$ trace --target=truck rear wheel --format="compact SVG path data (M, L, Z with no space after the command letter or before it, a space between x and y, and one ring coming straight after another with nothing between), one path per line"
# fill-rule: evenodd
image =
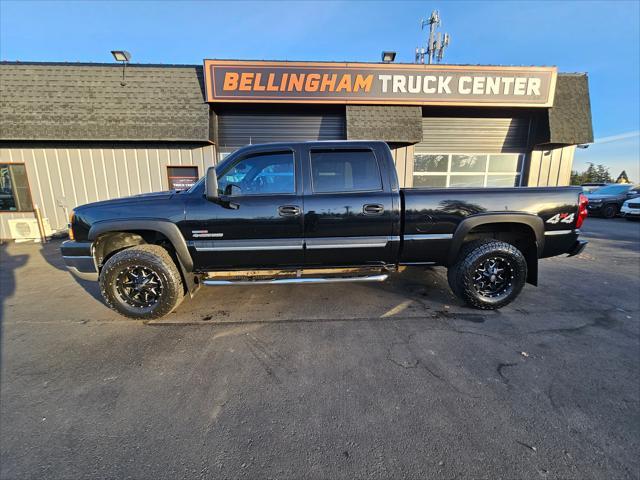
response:
M449 268L448 275L449 284L454 294L471 306L480 309L498 309L508 304L516 298L524 286L527 275L527 264L524 255L514 246L509 243L488 239L470 242L463 247L455 264Z
M184 297L184 290L181 276L174 261L165 249L156 245L138 245L121 251L112 256L105 264L101 271L99 280L102 296L109 307L126 317L137 319L150 319L159 318L169 313L177 307Z

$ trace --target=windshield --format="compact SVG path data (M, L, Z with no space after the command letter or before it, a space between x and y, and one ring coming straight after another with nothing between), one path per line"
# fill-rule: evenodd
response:
M615 195L619 194L624 193L631 189L633 185L609 185L611 186L606 186L598 189L595 193L598 195Z
M198 181L191 186L186 192L187 193L191 193L198 189L198 187L202 184L204 183L205 177L201 177Z
M227 155L224 159L218 162L215 166L218 175L221 170L224 170L226 164L231 160L231 156ZM206 175L202 177L188 190L187 189L186 193L191 193L197 191L200 187L204 185Z

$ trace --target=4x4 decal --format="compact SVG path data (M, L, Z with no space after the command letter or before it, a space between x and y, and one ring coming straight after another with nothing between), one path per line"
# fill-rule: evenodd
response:
M561 213L555 215L547 220L546 223L553 224L562 223L566 223L568 224L573 223L575 216L574 212L570 214L566 213Z

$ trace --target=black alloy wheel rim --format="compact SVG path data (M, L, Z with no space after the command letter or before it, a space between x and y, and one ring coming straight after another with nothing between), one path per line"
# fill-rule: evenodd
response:
M481 296L494 299L499 297L503 297L511 291L513 287L514 270L512 264L505 258L496 256L484 260L479 264L474 272L473 283L474 288Z
M163 289L162 281L157 273L150 268L138 265L134 265L126 268L119 273L116 279L116 289L122 301L131 306L137 308L147 308L157 304L162 295Z

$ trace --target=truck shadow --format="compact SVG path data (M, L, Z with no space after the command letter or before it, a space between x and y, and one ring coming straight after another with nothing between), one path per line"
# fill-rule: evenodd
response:
M186 325L201 324L218 325L251 324L351 322L375 321L380 322L390 322L401 320L419 319L433 321L464 320L476 323L483 323L491 314L472 310L462 304L449 289L444 268L408 268L403 272L391 275L386 282L348 284L227 286L215 287L203 287L193 300L186 299L175 312L164 318L145 322L149 325Z
M39 252L44 260L55 269L63 271L68 275L72 277L77 284L95 299L102 303L103 299L97 282L88 281L80 279L71 274L66 267L60 252L60 247L63 240L57 239L53 239L44 244L41 244Z
M16 255L9 254L7 243L2 242L0 245L0 323L4 322L8 315L7 310L11 306L9 303L15 292L16 288L16 271L27 263L29 255L24 254Z

